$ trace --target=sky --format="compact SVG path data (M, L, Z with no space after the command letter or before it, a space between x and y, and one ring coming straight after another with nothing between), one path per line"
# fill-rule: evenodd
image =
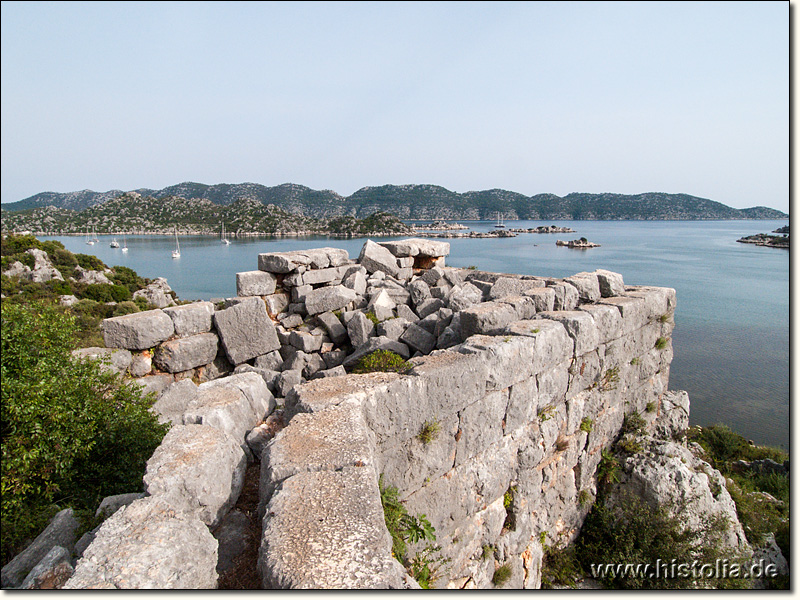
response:
M209 184L251 182L271 186L289 182L348 195L363 187L390 184L436 184L457 192L501 188L525 194L670 192L696 195L739 208L761 205L789 211L789 2L466 2L331 2L3 2L1 7L0 198L6 204L46 191L158 189L186 181Z

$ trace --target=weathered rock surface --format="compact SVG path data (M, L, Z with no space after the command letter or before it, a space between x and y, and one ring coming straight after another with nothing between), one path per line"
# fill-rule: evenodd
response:
M64 589L215 589L217 580L217 543L204 523L191 514L176 510L160 497L145 497L119 511L103 523L94 540L77 564L74 575L65 584Z
M356 300L356 293L351 289L341 285L318 288L309 293L306 297L305 303L306 309L309 315L315 315L342 309L350 303Z
M142 289L138 290L133 294L133 298L143 297L152 305L158 308L164 308L175 305L175 301L172 295L172 291L166 279L160 277L155 279L152 283Z
M224 515L235 503L242 488L247 459L238 441L214 427L206 425L175 425L167 434L148 462L144 479L145 489L150 495L166 502L175 510L195 517L210 527L216 526Z
M72 356L79 358L88 358L102 361L105 367L109 367L117 373L124 374L132 364L133 357L130 351L120 348L111 348L89 347L77 349L72 352Z
M277 279L274 274L259 270L254 271L236 273L237 296L265 296L275 293Z
M397 277L399 269L395 256L386 248L368 239L363 247L359 256L358 261L361 265L365 267L368 273L373 273L380 271L392 277Z
M21 589L60 589L73 574L74 570L70 561L70 553L67 549L60 546L54 546L48 553L30 572L21 585Z
M284 589L375 589L407 587L403 568L391 555L391 539L385 526L382 506L377 488L377 476L373 468L367 467L346 467L339 471L328 471L300 473L286 480L268 504L258 565L264 587ZM328 552L328 548L337 548L335 553Z

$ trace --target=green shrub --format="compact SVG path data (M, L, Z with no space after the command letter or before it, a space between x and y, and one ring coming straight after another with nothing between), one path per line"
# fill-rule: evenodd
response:
M399 355L393 352L385 350L376 350L360 359L352 369L352 373L360 374L378 372L394 372L403 373L411 369L412 365L406 361Z
M579 580L583 577L583 572L580 563L577 559L575 551L573 547L568 547L560 550L556 550L551 548L547 548L543 557L541 574L542 584L542 589L552 589L556 586L566 586L574 588Z
M136 304L140 311L145 311L149 310L153 308L145 297L141 296L136 296L138 297L133 298L133 302ZM223 304L224 309L224 303L220 303ZM216 308L220 309L219 307Z
M129 301L124 301L117 304L113 311L112 316L114 317L121 316L134 313L139 312L139 308L135 302Z
M74 254L75 258L81 268L88 270L98 270L102 271L108 267L97 257L93 255L79 254Z
M506 563L496 569L493 575L492 579L492 583L497 587L502 587L511 577L513 572L512 570L512 566L510 563Z
M614 367L605 371L597 385L602 392L611 391L616 389L619 379L619 367Z
M667 338L666 338L662 336L658 338L655 344L655 348L659 350L664 350L667 346L668 342Z
M651 401L647 403L645 408L645 412L650 413L652 413L656 411L656 403L652 401Z
M610 451L604 449L601 453L601 460L598 466L597 472L599 482L607 484L619 482L620 465L618 461Z
M22 539L36 535L41 514L50 510L53 503L81 508L95 508L100 499L108 495L141 490L145 463L161 440L166 430L148 410L153 399L142 397L139 388L123 382L116 374L102 370L96 361L74 359L71 355L75 331L74 319L54 306L43 304L22 305L2 303L2 404L0 426L2 437L2 496L3 560L13 555Z
M131 299L131 293L129 289L123 285L105 284L88 284L82 295L85 298L104 303L109 302L121 302Z
M595 503L582 527L581 534L575 546L578 558L586 573L591 574L591 564L655 564L657 560L667 564L674 560L679 563L690 562L695 559L700 563L712 563L719 558L737 559L725 552L717 540L728 524L722 519L706 518L701 526L695 528L687 527L679 512L671 511L669 507L653 508L645 501L632 493L620 497L613 508L602 501ZM681 589L691 587L692 581L684 578L656 578L636 577L609 573L600 581L607 587L618 589L656 589L660 588ZM725 587L739 587L744 581L715 579L715 585Z
M635 366L639 364L640 363L640 359L637 357L631 358L630 365Z
M580 426L580 430L589 433L593 430L593 420L588 417L584 417L581 422Z
M367 318L375 325L378 325L380 322L377 317L375 313L372 311L368 311L364 313Z
M113 269L114 272L110 279L116 284L126 286L128 290L132 293L147 286L150 282L150 280L139 276L135 271L127 267L121 266L114 266Z
M627 413L624 418L622 428L622 433L630 433L639 434L643 433L647 425L647 423L643 417L638 413Z

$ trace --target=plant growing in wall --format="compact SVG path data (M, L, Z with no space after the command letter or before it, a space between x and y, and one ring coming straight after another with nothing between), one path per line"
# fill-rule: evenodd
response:
M588 417L584 417L581 422L580 426L580 430L587 433L591 433L593 426L593 420Z
M399 355L393 352L385 350L376 350L361 358L352 369L352 373L363 374L377 372L391 372L404 373L411 369L413 365L405 360Z
M655 344L655 348L659 350L664 350L667 346L668 342L667 338L666 338L662 336L657 339L657 340Z
M597 470L598 480L606 484L615 483L619 482L620 465L618 461L609 450L604 449L601 453L601 459Z
M611 391L617 388L617 385L619 381L619 367L616 366L605 371L605 372L597 384L598 387L601 392Z
M441 424L435 420L433 421L426 421L423 425L417 437L423 444L427 445L434 441L438 436L441 430Z

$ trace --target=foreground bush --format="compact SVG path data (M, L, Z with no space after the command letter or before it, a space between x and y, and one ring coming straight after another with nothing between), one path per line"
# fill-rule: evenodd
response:
M28 306L4 302L2 306L1 350L2 406L0 413L0 431L2 446L2 558L3 565L18 552L23 541L38 534L42 524L42 515L51 511L53 503L80 509L93 508L107 495L141 490L145 463L161 440L166 430L148 410L152 400L142 397L140 390L111 372L102 370L98 362L77 360L71 356L75 330L74 318L64 314L55 306L39 303Z

